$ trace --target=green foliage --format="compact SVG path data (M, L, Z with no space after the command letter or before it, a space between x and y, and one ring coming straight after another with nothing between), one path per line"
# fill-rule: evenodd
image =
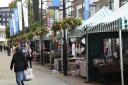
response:
M41 37L47 34L48 32L46 27L40 27L34 32L35 34L36 35Z
M67 26L69 30L73 30L74 29L78 26L82 24L82 23L81 19L73 17L71 17L64 20L64 25L66 25Z
M24 40L26 41L27 40L31 40L35 35L38 36L42 37L43 36L47 34L48 32L46 27L37 27L35 31L33 32L29 32L27 33L23 31L21 31L16 35L10 37L11 40L15 42L16 42Z
M19 36L24 34L24 31L19 31L17 35Z
M62 21L55 21L53 24L52 28L51 28L53 32L56 32L62 29L68 29L70 32L70 30L74 30L77 26L81 25L82 23L81 19L73 17L69 17L71 18L68 18Z
M54 9L49 9L47 13L48 16L53 17L54 15Z
M61 27L62 23L63 22L58 21L54 21L53 25L51 29L52 29L52 31L56 32L62 29L62 25Z
M16 8L17 4L17 0L15 0L11 2L10 1L9 6L11 9Z
M10 38L10 30L9 26L6 26L5 32L6 34L6 38Z
M39 26L40 28L40 22L38 21L34 22L32 24L32 30L35 31Z
M27 39L31 40L33 38L35 34L34 32L31 32L26 35L27 37Z

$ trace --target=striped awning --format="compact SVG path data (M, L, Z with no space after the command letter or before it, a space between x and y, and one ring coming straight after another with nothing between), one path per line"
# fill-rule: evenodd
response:
M118 20L110 23L101 23L97 25L92 27L91 29L90 27L86 30L87 32L88 33L94 33L105 32L109 32L118 31L119 29L119 27L120 21Z
M116 11L112 13L112 14L107 17L106 17L100 21L100 23L92 27L88 27L87 32L88 33L104 32L109 32L118 31L120 29L124 30L128 29L128 12L126 11L128 8L128 3L127 3L124 5Z
M106 7L101 8L100 10L87 20L82 22L84 23L83 24L77 27L77 29L82 30L85 28L90 27L91 25L91 27L96 25L97 24L101 23L99 22L102 21L103 18L108 16L112 14L113 12L109 9Z
M84 35L84 32L85 31L76 29L71 31L68 33L68 38L81 37Z

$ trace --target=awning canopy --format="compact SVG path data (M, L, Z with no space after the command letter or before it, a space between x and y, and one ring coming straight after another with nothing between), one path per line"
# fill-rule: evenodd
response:
M84 35L84 32L85 31L76 29L71 31L68 33L68 38L80 37Z
M102 19L99 24L96 25L92 27L88 27L87 32L88 33L104 32L108 32L117 31L120 29L125 30L128 28L128 12L126 11L128 8L128 3L127 3L124 5L116 11L112 13L110 13L112 14Z
M77 29L82 30L87 27L94 26L95 26L95 25L100 23L100 20L101 22L103 18L108 16L112 14L113 12L109 9L106 7L101 8L96 14L95 14L87 20L82 22L84 23L83 24L77 27Z
M66 34L68 38L71 38L80 37L84 35L84 31L82 30L75 29L71 31L66 31ZM59 31L56 35L56 38L59 39L64 38L62 37L63 35L63 31ZM68 33L67 34L67 32L68 32Z

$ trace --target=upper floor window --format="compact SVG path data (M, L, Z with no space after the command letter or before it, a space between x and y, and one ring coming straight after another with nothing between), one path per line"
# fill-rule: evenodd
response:
M7 21L11 20L9 19L11 18L7 18Z
M3 13L3 16L5 16L5 13Z
M3 22L4 21L7 19L3 18Z

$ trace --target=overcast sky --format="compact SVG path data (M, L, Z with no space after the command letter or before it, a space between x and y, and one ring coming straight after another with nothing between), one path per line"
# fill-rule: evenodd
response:
M0 7L8 7L8 4L12 1L14 0L0 0Z

